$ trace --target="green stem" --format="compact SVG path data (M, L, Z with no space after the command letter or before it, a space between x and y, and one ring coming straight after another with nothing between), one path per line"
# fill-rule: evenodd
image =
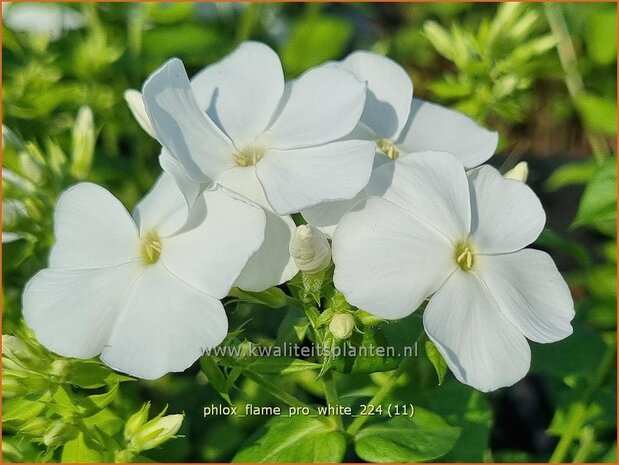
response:
M333 421L331 417L321 416L317 410L284 390L280 387L261 375L252 371L246 369L242 372L247 378L253 381L276 398L289 406L297 408L308 408L310 412L310 415L315 417L320 421L333 428Z
M582 429L581 440L578 450L574 456L573 463L586 463L588 458L591 453L593 448L595 445L595 436L593 427L589 426Z
M570 410L566 427L549 461L551 463L564 463L573 442L580 432L586 419L589 406L592 397L594 393L602 384L610 371L615 365L615 357L617 346L614 341L607 349L594 375L592 382L584 392L582 397Z
M339 404L339 398L337 392L335 383L332 371L330 369L323 377L323 382L327 404L329 406L336 408ZM338 427L343 430L343 421L341 415L336 415L336 420Z
M572 42L567 24L560 5L551 3L544 3L544 9L547 20L553 35L557 42L557 50L560 61L565 74L564 79L571 98L576 104L578 98L585 92L584 83L578 70L576 53ZM604 160L609 151L607 142L603 137L586 131L585 134L591 147L594 157L599 164Z
M377 407L383 401L393 388L402 374L412 365L413 359L412 357L403 359L399 366L392 374L385 384L381 387L367 404L369 406ZM363 416L358 416L349 426L346 431L349 435L354 436L361 428L368 419L368 414Z

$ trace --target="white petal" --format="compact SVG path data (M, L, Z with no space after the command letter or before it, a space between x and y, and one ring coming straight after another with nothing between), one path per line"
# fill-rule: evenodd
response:
M157 180L154 186L136 206L133 212L133 216L139 228L141 236L143 236L150 231L155 230L159 235L163 237L171 235L178 231L186 223L188 215L188 208L187 203L172 175L164 172Z
M2 235L2 244L14 242L18 240L22 239L22 236L20 234L12 232L4 232L3 230Z
M198 106L182 62L175 58L168 61L149 77L143 87L143 99L149 119L161 144L175 157L179 159L194 180L200 182L209 182L215 180L224 171L234 166L233 154L236 150L228 138Z
M221 302L181 281L168 272L162 265L148 266L127 297L123 312L116 324L108 344L103 351L101 358L106 364L119 371L144 379L156 379L169 372L180 372L192 365L206 350L220 344L226 336L228 327L227 318Z
M343 217L334 234L332 254L335 265L334 283L350 303L377 316L390 319L402 318L415 311L428 296L436 290L456 266L453 256L453 246L441 235L394 204L378 197L370 197L362 210L349 212Z
M255 174L255 167L235 168L224 173L219 181L221 185L261 205L265 211L266 225L264 241L257 253L251 258L236 281L235 286L245 290L258 292L283 283L292 278L298 270L289 252L289 246L291 238L296 226L291 217L287 215L281 216L274 213L266 200L262 187Z
M387 173L393 169L391 182L386 176L380 177L381 190L388 186L383 196L443 234L453 242L468 238L470 227L470 203L467 178L462 165L450 154L439 152L422 152L402 156L398 158L392 167L388 164L380 168Z
M351 132L358 122L363 110L365 100L366 86L351 73L335 65L324 65L308 71L297 79L287 83L277 117L264 136L269 142L268 146L279 149L286 149L302 147L315 146L339 139Z
M328 201L341 200L353 198L369 182L375 150L373 142L352 140L336 142L321 146L290 150L269 150L256 167L257 176L264 188L268 202L277 214L289 214Z
M75 270L45 269L36 274L26 285L23 296L23 313L26 323L34 332L38 340L46 347L54 352L67 357L90 358L100 354L108 340L118 314L122 308L122 299L132 286L141 272L141 268L136 261L124 264L105 268Z
M452 153L467 168L478 166L490 158L495 152L498 142L498 133L483 128L468 117L456 111L422 100L414 99L412 105L408 123L400 135L397 145L405 152L438 151Z
M265 227L265 214L261 207L229 192L225 192L223 188L212 191L206 191L199 201L204 202L206 217L200 225L192 229L169 238L163 241L161 259L167 268L180 279L199 290L217 298L225 297L247 263L263 243Z
M342 66L350 71L362 81L367 82L367 95L361 121L374 131L376 138L396 139L407 121L410 110L413 93L413 85L406 71L398 64L388 58L372 52L358 51L351 54L341 62Z
M506 317L518 330L531 340L542 343L554 342L563 339L572 333L571 321L574 317L574 304L568 287L550 256L543 252L531 249L525 249L511 254L478 257L478 272Z
M193 208L197 200L202 194L205 189L213 185L210 183L203 184L195 181L190 177L182 163L174 157L164 148L159 157L159 161L162 168L165 172L170 174L174 179L185 200L188 210L192 215L194 211ZM189 223L192 218L188 218Z
M132 114L140 126L147 134L156 139L157 137L148 117L141 92L133 89L126 89L123 96Z
M283 283L289 280L297 274L298 270L289 252L288 247L295 227L295 223L290 216L280 216L269 210L265 209L266 225L264 242L256 253L249 261L236 281L235 286L248 291L258 292Z
M485 392L512 385L525 376L530 366L530 349L524 336L504 318L497 304L478 277L473 273L467 273L457 269L431 299L424 313L424 327L430 339L434 342L457 379L466 384Z
M279 57L272 49L261 43L248 41L244 43L222 60L206 68L192 78L191 83L197 101L201 109L209 114L238 146L252 141L264 131L271 120L284 91L284 77Z
M80 183L70 188L61 195L56 207L54 221L56 242L51 251L49 262L51 268L92 268L116 265L140 257L140 246L138 232L134 222L120 201L104 188L91 183Z
M368 198L366 190L364 189L352 199L325 203L303 210L301 213L307 223L317 228L329 237L332 238L336 228L342 217L360 202L362 203Z
M519 250L535 241L543 229L546 217L541 203L533 191L524 183L511 179L504 179L496 169L489 166L483 166L468 173L471 195L472 210L471 235L479 253L491 254L496 253L505 253Z

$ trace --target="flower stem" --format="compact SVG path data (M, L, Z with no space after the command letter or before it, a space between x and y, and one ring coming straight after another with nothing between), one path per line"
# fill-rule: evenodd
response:
M565 74L564 79L569 94L574 103L585 91L583 80L578 70L576 53L572 42L567 24L560 5L556 4L544 3L544 12L553 35L557 42L557 50L560 61ZM594 156L597 162L601 163L609 152L607 142L602 136L586 131L585 134L591 147Z
M336 388L335 382L332 371L329 369L323 377L323 382L327 404L329 406L336 408L339 404L339 399ZM343 430L343 421L341 415L336 415L336 420L338 427Z
M409 357L402 360L399 366L392 374L385 384L380 388L368 403L367 405L375 407L381 403L390 392L397 382L400 377L412 364L413 358ZM349 435L353 436L358 432L370 416L364 415L356 418L349 426L346 431Z
M595 391L601 386L609 372L615 365L615 357L617 346L614 341L607 349L595 373L592 381L579 401L573 405L570 411L566 427L549 461L551 463L560 463L565 462L566 457L573 442L580 432L586 419L589 406L592 397Z

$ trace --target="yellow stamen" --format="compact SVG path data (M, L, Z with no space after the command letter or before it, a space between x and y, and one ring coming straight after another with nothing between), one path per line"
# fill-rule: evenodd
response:
M474 264L475 258L472 250L469 244L465 243L460 243L456 248L456 252L455 257L456 261L460 267L464 271L470 271Z
M252 145L250 145L245 147L240 151L234 155L234 161L238 166L243 167L251 166L257 164L263 157L265 151L263 147Z
M395 160L399 157L400 153L398 149L397 149L392 141L388 139L380 139L376 141L378 148L390 159Z
M154 231L149 231L144 237L142 241L142 245L141 249L143 262L147 265L151 265L157 263L160 257L162 250L162 242L158 234Z

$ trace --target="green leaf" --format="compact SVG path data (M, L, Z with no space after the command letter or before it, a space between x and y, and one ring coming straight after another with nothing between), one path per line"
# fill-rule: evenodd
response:
M449 425L439 416L426 410L416 408L413 417L399 416L380 423L369 426L358 432L354 439L356 454L365 461L382 463L389 462L420 462L432 460L444 455L453 448L460 433L460 429Z
M301 19L293 25L290 37L281 50L281 57L284 68L289 75L296 76L304 71L325 61L339 58L345 51L353 31L352 25L347 21L332 17L320 16L322 17L309 17Z
M488 447L492 422L492 412L484 394L468 386L464 385L451 377L438 389L434 391L430 400L429 407L436 413L442 416L451 425L461 428L461 433L453 449L446 455L440 458L443 463L461 462L483 462L485 452Z
M320 369L321 365L316 363L311 362L304 360L288 357L256 357L255 361L251 362L248 366L252 371L264 374L278 374L285 375L295 373L300 371Z
M576 96L576 104L583 118L585 126L593 131L610 135L617 135L617 105L615 100L611 98L607 98L589 93Z
M551 191L555 191L564 187L579 184L585 184L594 174L598 166L595 161L591 160L586 162L570 163L563 165L554 171L545 184L546 188Z
M254 292L246 291L236 288L232 288L229 294L231 297L235 297L243 301L267 306L271 308L282 308L288 304L289 298L282 290L276 287L274 287L261 292Z
M277 331L277 338L274 344L276 346L281 346L287 343L293 344L302 342L310 325L308 318L305 315L302 310L295 308L289 308Z
M61 461L67 463L96 463L102 461L102 454L95 450L89 447L86 443L82 431L76 437L65 444L62 451Z
M38 416L42 413L46 406L45 403L25 398L11 398L3 401L2 412L3 422L16 421L24 422L30 419Z
M584 35L584 39L591 59L598 64L605 65L611 64L616 62L617 48L617 23L616 8L600 11L596 11L591 15L587 25L587 31Z
M115 374L98 362L94 361L73 361L69 372L68 379L70 383L83 388L92 389L104 386L110 384L109 378L113 378Z
M80 407L90 414L93 414L109 405L116 397L118 393L119 388L119 384L116 384L106 392L102 394L92 395L87 397L80 402Z
M398 355L394 347L390 346L380 328L367 328L363 334L359 333L355 333L341 345L342 356L336 357L333 363L333 367L338 371L344 373L371 373L381 371L389 371L397 368L399 361Z
M306 416L295 416L289 417L278 416L273 418L267 423L265 433L235 455L232 461L237 462L257 463L274 462L336 463L342 461L346 450L346 438L342 432L320 420Z
M433 342L428 340L425 345L426 354L428 358L434 367L436 371L438 378L438 384L441 385L447 372L447 365L445 361Z
M208 380L211 385L221 396L225 401L232 405L228 390L229 388L226 378L214 359L210 356L206 355L200 358L200 365Z
M604 165L600 167L586 187L581 200L576 217L573 224L575 226L590 225L610 234L616 234L617 204L617 182L616 159L613 158L606 161Z

